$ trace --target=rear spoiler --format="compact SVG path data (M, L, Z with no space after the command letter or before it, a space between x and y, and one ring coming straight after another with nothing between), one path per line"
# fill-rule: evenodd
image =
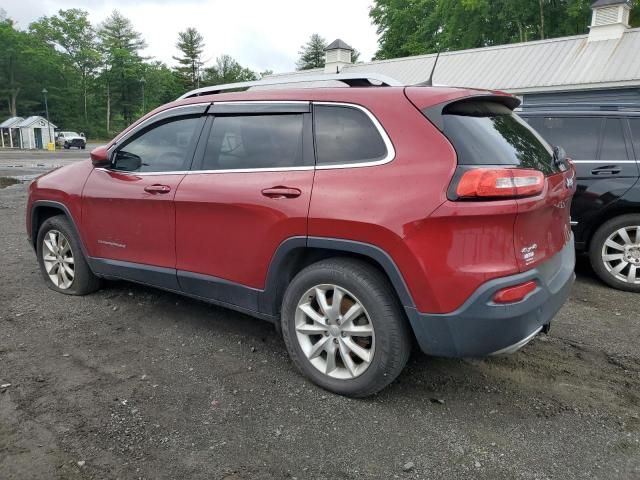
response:
M476 95L460 98L429 107L422 110L423 114L442 132L444 128L443 115L450 112L454 109L459 109L461 113L466 110L465 114L469 115L473 115L476 110L478 114L482 113L482 104L497 104L505 107L512 111L519 107L521 102L518 98L508 95L495 95L489 94L487 95Z

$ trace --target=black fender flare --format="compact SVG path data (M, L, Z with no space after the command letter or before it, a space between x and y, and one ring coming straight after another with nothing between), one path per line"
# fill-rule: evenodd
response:
M76 236L81 247L82 252L86 258L89 258L88 253L86 249L75 220L68 208L63 203L55 201L45 200L38 200L33 202L31 209L31 243L35 250L37 250L36 242L37 240L37 233L36 229L38 218L36 214L39 207L47 207L57 209L67 217Z
M280 307L277 302L286 287L280 280L286 271L288 262L293 251L298 250L313 249L332 250L338 253L343 252L357 254L370 259L378 264L386 274L395 290L403 307L415 308L415 304L405 281L398 267L389 254L379 247L371 244L352 240L323 237L305 237L301 236L290 238L281 243L272 258L268 271L264 290L260 293L259 308L261 312L274 316L278 316Z

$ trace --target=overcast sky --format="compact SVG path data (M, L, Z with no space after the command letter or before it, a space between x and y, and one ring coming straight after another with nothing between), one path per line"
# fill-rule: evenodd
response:
M148 45L145 54L173 65L172 56L177 54L175 46L178 31L194 26L204 35L206 44L203 59L211 61L223 53L231 55L242 64L258 71L269 69L279 72L294 71L300 45L305 44L312 33L318 33L330 42L337 38L341 38L361 52L361 60L370 60L377 47L377 34L368 16L371 0L75 0L2 0L0 7L6 10L9 17L18 22L19 28L26 28L29 23L44 15L52 15L60 9L79 8L87 10L94 26L102 21L116 8L132 21L137 31L141 33Z

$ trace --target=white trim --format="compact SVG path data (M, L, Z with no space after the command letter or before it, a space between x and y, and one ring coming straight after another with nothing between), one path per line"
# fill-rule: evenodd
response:
M634 160L571 160L572 163L579 164L595 164L599 163L612 164L634 164L638 163Z
M264 104L281 104L285 106L291 104L300 105L304 104L308 105L312 102L308 100L254 100L256 101L248 100L240 100L238 101L229 100L225 101L215 101L210 103L213 105L226 105L230 104L235 105L241 105ZM215 113L212 114L215 115Z
M387 150L387 154L386 157L380 160L364 162L332 165L316 165L316 170L324 170L367 167L383 165L389 163L395 159L396 152L392 142L384 128L375 116L366 108L358 104L339 102L311 102L315 105L337 106L355 108L363 112L367 115L378 131L382 138Z

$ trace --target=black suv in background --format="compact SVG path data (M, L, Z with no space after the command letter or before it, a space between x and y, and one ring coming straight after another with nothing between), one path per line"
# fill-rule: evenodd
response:
M519 114L552 145L562 146L575 164L577 172L577 191L573 201L571 212L577 250L588 253L593 267L598 276L610 286L623 290L640 292L640 172L640 105L620 104L615 105L589 104L547 104L524 106Z

